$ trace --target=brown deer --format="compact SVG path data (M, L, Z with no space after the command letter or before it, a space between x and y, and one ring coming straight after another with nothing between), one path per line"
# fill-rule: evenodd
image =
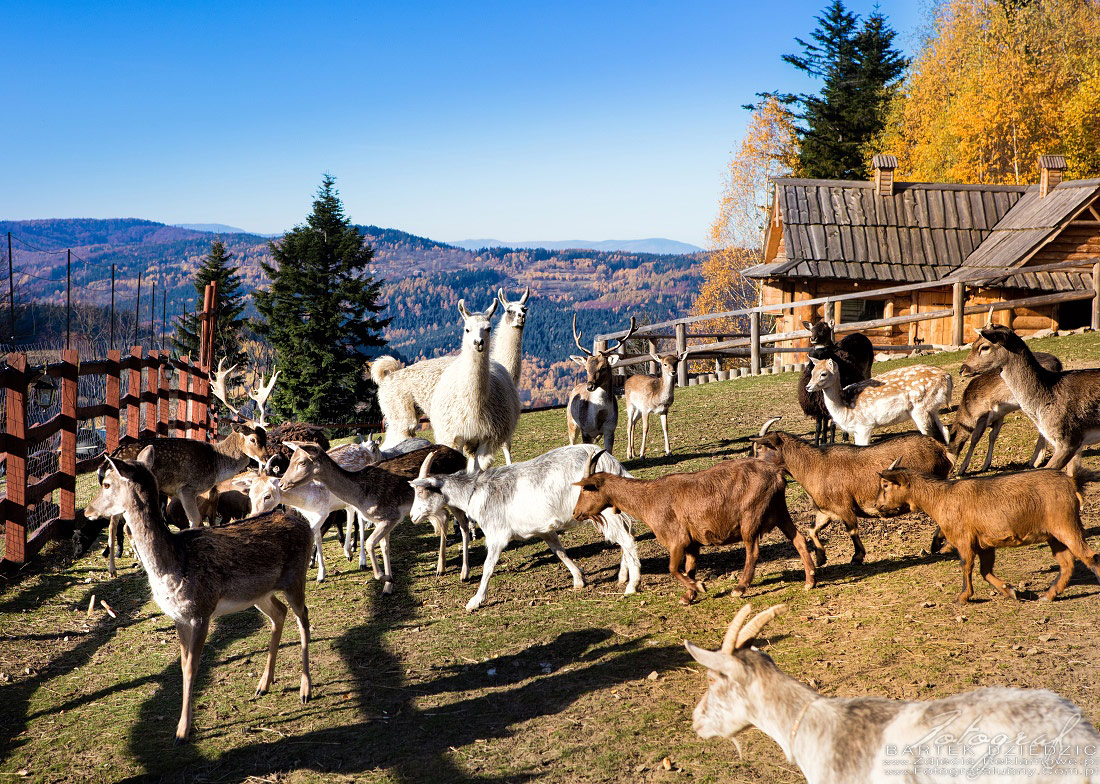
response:
M175 622L180 641L183 682L183 704L175 735L177 745L189 739L192 717L192 691L211 619L254 605L271 620L272 629L266 666L257 686L256 695L265 694L274 680L274 667L287 608L274 594L281 591L297 618L301 645L302 670L299 694L303 704L312 696L308 657L309 621L305 600L306 569L314 539L307 523L294 513L272 512L217 528L200 528L171 533L161 514L157 481L153 471L160 446L152 443L141 450L133 462L107 457L99 492L84 512L90 518L124 516L159 608Z
M612 386L612 366L618 362L619 356L615 353L637 330L635 317L631 317L628 332L615 345L596 352L591 352L582 345L574 313L572 326L575 343L584 356L570 355L571 359L586 370L586 381L575 385L570 392L567 409L567 422L570 445L575 444L578 439L583 443L594 443L596 438L603 437L603 447L611 454L613 447L618 418L618 408Z
M671 454L667 425L667 414L674 401L677 365L686 359L688 351L678 354L668 354L661 356L651 352L650 357L660 365L661 375L655 376L638 374L630 376L626 381L624 387L624 398L627 408L628 438L627 459L634 457L634 425L639 417L642 422L642 431L640 457L644 459L648 431L650 414L659 414L666 455Z

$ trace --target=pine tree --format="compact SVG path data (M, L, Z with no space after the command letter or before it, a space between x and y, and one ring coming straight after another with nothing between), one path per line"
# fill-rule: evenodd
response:
M229 264L233 257L221 240L215 240L196 274L194 284L197 294L196 305L193 311L177 319L173 345L182 354L187 353L197 360L200 352L201 318L206 286L213 281L217 280L216 319L214 342L214 354L215 362L225 356L229 365L241 362L244 356L241 347L241 329L245 321L241 317L244 307L244 297L241 291L242 282L237 273L238 268Z
M834 0L817 20L818 26L811 34L812 41L796 40L803 50L802 55L784 54L783 60L807 74L824 81L820 93L776 96L785 103L796 105L800 110L792 113L802 122L800 129L799 175L812 178L863 179L867 176L865 149L873 137L883 130L886 104L908 62L892 45L896 34L877 8L861 25L858 16L847 11L842 0Z
M273 345L282 374L272 399L278 410L288 417L305 421L320 422L344 420L359 407L376 408L373 388L364 377L363 365L376 348L386 344L380 332L390 320L375 318L384 307L378 304L381 284L366 273L373 254L356 227L346 217L331 175L325 175L305 224L297 226L270 246L274 265L261 264L270 281L270 288L253 293L262 321L256 326Z

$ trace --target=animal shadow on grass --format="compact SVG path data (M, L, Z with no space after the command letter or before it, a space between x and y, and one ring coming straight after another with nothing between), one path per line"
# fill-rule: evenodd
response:
M314 679L315 698L303 710L350 716L342 725L233 748L209 760L192 751L185 762L171 752L169 733L156 732L156 741L147 740L146 725L151 714L167 710L149 707L132 733L131 750L140 757L151 777L171 775L178 781L204 780L216 771L218 779L268 775L301 769L346 775L385 772L395 781L430 784L445 782L515 782L538 779L542 773L521 770L501 776L475 774L459 768L455 751L485 739L510 737L516 727L535 718L560 713L586 693L644 677L649 671L688 663L680 647L643 645L642 639L606 646L613 634L609 629L583 629L567 632L515 654L500 657L470 668L448 667L434 680L408 683L405 663L384 642L389 632L407 627L416 618L419 604L409 593L407 580L398 579L392 596L375 599L370 619L346 631L333 643L349 672L355 699L347 708L337 704L330 684ZM436 708L419 708L414 702L426 696L480 690L495 687ZM201 736L218 730L215 717L196 713L196 732ZM283 649L280 669L284 683L294 666ZM179 706L179 677L173 674L170 691L177 714ZM545 666L570 668L544 674ZM325 611L322 605L313 605L310 614ZM487 676L490 668L496 668L496 678ZM275 699L288 699L275 690ZM398 566L397 574L410 573Z
M28 676L0 686L0 759L10 758L13 749L20 745L18 738L27 727L29 721L36 717L28 714L30 699L36 691L52 681L88 664L99 649L110 642L118 631L145 620L145 616L135 613L132 617L124 614L117 620L103 614L91 627L82 640ZM59 594L73 582L72 575L58 573L43 579L39 585L4 603L4 612L10 612L29 600L41 601ZM143 575L134 573L119 578L112 583L112 589L122 592L134 589L143 579ZM90 587L79 604L87 601L96 588ZM73 701L73 705L85 703L87 699ZM63 636L61 632L52 639Z

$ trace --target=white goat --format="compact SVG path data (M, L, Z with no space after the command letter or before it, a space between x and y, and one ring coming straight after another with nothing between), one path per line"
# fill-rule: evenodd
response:
M828 411L838 427L853 435L856 445L868 445L873 428L897 424L910 417L921 432L944 443L948 443L948 430L939 417L938 411L949 405L952 392L952 376L943 370L925 365L916 365L900 368L842 388L837 364L833 359L818 360L810 357L813 368L807 392L822 391Z
M514 382L506 369L489 358L490 320L498 305L496 299L487 311L470 313L461 299L457 306L464 322L462 352L443 372L432 396L429 414L436 442L451 447L467 456L467 471L471 473L489 467L497 449L510 443L520 414L520 402Z
M370 374L378 389L379 406L386 420L386 432L382 447L388 449L413 436L419 423L419 412L430 415L431 400L440 377L445 369L456 359L456 354L421 361L406 367L393 357L383 355L370 364ZM502 289L498 289L498 298L505 309L492 337L491 357L518 383L522 365L522 336L527 313L528 287L519 301L507 302ZM510 441L503 446L506 462L511 463Z
M484 533L487 553L478 590L465 606L468 611L475 611L485 599L488 582L501 553L512 540L542 539L572 574L574 589L586 585L583 573L564 551L558 538L559 533L581 524L572 515L581 490L573 484L581 479L591 456L601 450L593 445L575 445L554 449L530 461L492 468L475 475L459 473L443 476L426 476L432 461L426 460L417 479L412 482L414 497L410 515L414 521L433 518L442 519L448 508L460 510L470 521L475 521ZM606 540L618 544L622 551L618 582L626 584L625 594L634 593L640 576L640 562L628 522L620 515L607 511L594 524ZM623 476L630 476L618 461L605 451L596 465L600 471Z
M709 669L709 688L693 712L693 726L700 738L728 737L737 745L735 734L754 726L777 742L789 760L798 765L809 784L905 782L928 784L950 781L1017 783L1100 782L1100 737L1079 707L1046 689L986 688L930 701L907 701L868 697L826 697L781 672L770 657L750 644L770 620L785 610L786 605L775 605L749 620L752 605L746 604L735 616L718 651L705 650L685 641L689 655Z

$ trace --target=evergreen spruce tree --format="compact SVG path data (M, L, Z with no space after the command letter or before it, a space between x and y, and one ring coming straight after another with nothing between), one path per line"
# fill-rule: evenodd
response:
M217 280L217 293L216 308L217 317L214 340L214 353L215 363L224 356L229 365L240 362L244 357L241 347L241 329L245 321L241 317L244 307L244 299L241 289L241 278L236 274L238 268L230 265L232 257L221 240L215 240L196 274L194 284L197 293L196 304L192 312L178 318L176 322L176 334L172 341L175 347L181 354L188 353L197 361L200 349L201 318L206 286L213 281Z
M376 408L373 388L363 376L364 363L385 341L380 332L390 320L375 317L384 307L378 304L381 284L366 273L373 254L356 227L346 217L331 175L325 175L305 224L298 226L270 245L274 265L262 264L271 287L253 292L262 321L257 324L259 332L267 337L276 353L278 369L283 371L272 400L284 417L313 422L345 421L359 407Z
M783 55L783 60L810 76L823 81L819 94L776 95L783 103L797 107L792 113L800 122L799 175L812 178L843 179L865 179L868 174L865 163L866 146L884 126L885 106L908 62L892 45L897 33L887 24L886 17L876 8L861 25L858 16L846 10L842 0L834 0L816 20L818 25L811 34L811 42L795 38L803 53Z

